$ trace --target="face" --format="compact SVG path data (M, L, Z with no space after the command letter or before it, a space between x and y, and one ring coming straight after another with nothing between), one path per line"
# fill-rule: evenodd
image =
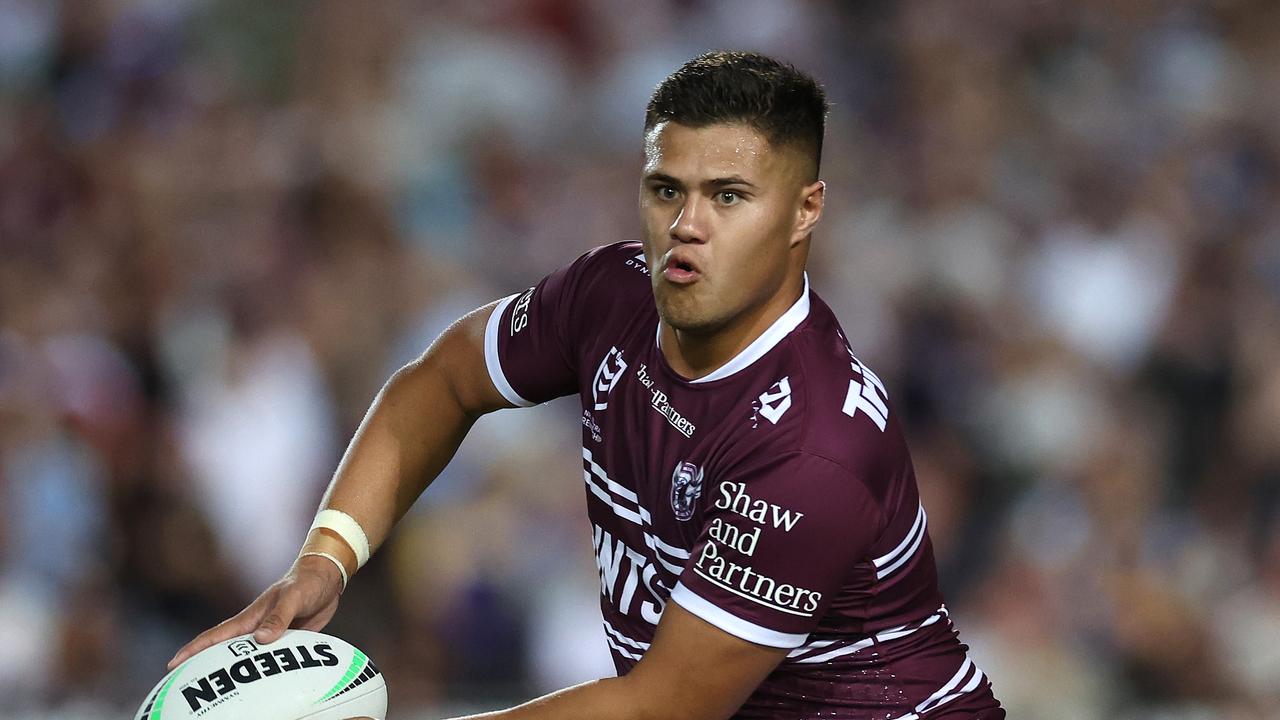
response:
M659 315L671 327L688 333L713 334L776 309L780 315L795 298L784 297L803 271L808 236L822 211L823 183L808 182L812 163L800 150L775 146L746 124L720 124L696 128L665 121L646 134L644 175L639 204L644 230L644 247Z

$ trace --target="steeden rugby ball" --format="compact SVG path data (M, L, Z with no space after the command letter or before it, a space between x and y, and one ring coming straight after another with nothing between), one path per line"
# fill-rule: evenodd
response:
M248 634L214 645L193 656L163 678L146 697L134 720L343 720L363 717L386 720L387 694L384 678L371 660L353 645L331 635L301 630L290 630L274 643L262 646Z

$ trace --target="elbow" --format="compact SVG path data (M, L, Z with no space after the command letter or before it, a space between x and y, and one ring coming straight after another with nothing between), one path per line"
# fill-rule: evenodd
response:
M451 337L451 332L446 332L421 356L400 368L392 375L382 391L388 398L397 397L412 403L425 405L424 411L437 415L452 409L473 420L486 413L498 408L486 394L484 384L489 382L483 357L471 358L463 338Z

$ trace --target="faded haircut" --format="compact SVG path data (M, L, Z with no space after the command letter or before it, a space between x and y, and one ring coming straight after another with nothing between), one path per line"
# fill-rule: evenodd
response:
M812 179L816 179L820 162L826 116L829 106L824 91L814 78L791 65L758 53L729 51L711 51L692 59L670 75L656 88L647 106L644 127L646 133L660 123L669 121L695 128L722 123L743 123L759 133L774 147L788 146L810 155L813 163Z

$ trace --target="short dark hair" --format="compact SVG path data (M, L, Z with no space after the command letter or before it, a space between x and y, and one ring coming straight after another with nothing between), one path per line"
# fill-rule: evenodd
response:
M670 121L693 127L724 123L744 123L762 135L774 146L788 145L812 153L815 178L820 162L826 116L829 106L824 91L814 78L791 65L758 53L730 51L711 51L692 59L670 75L656 88L647 106L644 127L646 133L660 123Z

